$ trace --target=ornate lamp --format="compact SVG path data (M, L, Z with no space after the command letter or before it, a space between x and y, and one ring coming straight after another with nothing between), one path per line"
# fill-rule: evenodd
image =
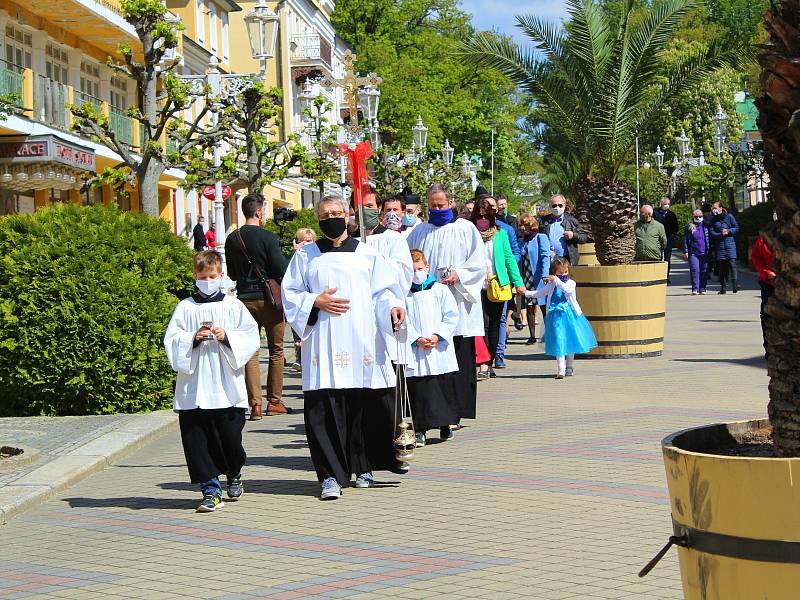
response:
M686 137L685 129L682 128L681 135L677 137L678 146L681 157L685 159L688 154L689 156L689 139L687 135Z
M422 151L425 149L427 142L427 138L428 128L423 123L421 115L418 115L418 119L416 125L412 128L413 140L413 145L416 150Z
M665 154L660 147L660 145L657 145L657 148L654 154L656 161L657 167L659 171L663 169L664 159Z
M454 149L449 143L449 139L446 139L445 143L442 149L442 154L443 160L445 164L448 168L452 165L453 161L454 153Z
M251 50L251 54L254 59L265 60L274 56L279 17L276 13L267 7L265 0L257 0L254 8L243 17L247 29Z
M363 115L366 121L370 123L377 119L380 96L380 91L376 86L368 85L358 90L358 96L361 106Z

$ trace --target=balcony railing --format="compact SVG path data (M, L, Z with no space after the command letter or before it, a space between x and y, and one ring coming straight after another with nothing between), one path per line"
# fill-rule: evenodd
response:
M21 102L23 94L23 77L22 70L10 63L0 60L0 95L16 94Z
M292 61L298 64L312 64L319 61L325 64L329 69L332 68L332 46L325 38L318 34L293 35L291 39L292 47Z
M101 99L86 93L75 90L74 93L74 105L77 107L81 106L85 104L92 104L99 113L103 104L103 102Z
M39 121L63 130L68 130L71 123L70 113L67 107L69 99L68 89L66 85L41 75L37 75L34 96L34 117Z
M109 124L110 128L114 133L119 141L132 146L134 142L133 130L134 132L133 120L117 108L112 106L109 111Z

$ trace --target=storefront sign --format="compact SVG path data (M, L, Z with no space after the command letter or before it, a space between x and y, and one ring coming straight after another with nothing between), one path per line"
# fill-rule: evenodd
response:
M90 149L67 142L53 135L44 135L42 136L0 136L0 164L19 164L50 161L62 164L85 171L95 172L95 153Z
M209 185L204 187L202 191L202 195L207 199L214 200L216 196L215 191L215 186ZM232 188L229 186L222 186L222 196L223 200L228 200L232 193Z

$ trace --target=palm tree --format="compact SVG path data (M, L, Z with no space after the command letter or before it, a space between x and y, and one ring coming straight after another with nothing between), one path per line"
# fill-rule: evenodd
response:
M769 412L777 456L800 457L800 227L800 204L800 138L798 126L800 103L797 93L800 82L797 65L800 60L800 0L783 0L767 13L765 24L769 38L759 59L762 69L760 81L764 95L756 101L759 111L758 123L764 141L765 167L769 175L771 196L775 204L778 220L763 233L775 256L774 269L776 273L775 292L766 309L770 318L767 329L770 403Z
M748 55L747 49L713 41L687 50L677 61L665 59L663 51L686 16L698 7L701 0L666 0L634 8L634 0L622 0L618 11L605 11L598 0L567 0L569 20L563 28L533 16L517 16L517 23L543 57L530 50L521 50L510 39L480 34L461 45L460 54L477 65L494 67L510 77L534 99L538 120L560 140L560 147L568 146L579 167L580 176L573 192L577 202L586 202L600 264L626 264L633 261L635 240L633 226L638 210L636 198L627 184L619 180L619 170L629 161L637 133L667 99L699 81L724 64L734 64Z

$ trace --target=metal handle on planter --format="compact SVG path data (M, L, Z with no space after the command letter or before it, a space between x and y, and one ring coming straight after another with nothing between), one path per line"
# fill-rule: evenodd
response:
M685 547L688 540L688 536L676 536L674 535L669 537L667 544L652 558L638 574L638 577L642 578L648 574L661 560L672 546L672 545L676 545Z

